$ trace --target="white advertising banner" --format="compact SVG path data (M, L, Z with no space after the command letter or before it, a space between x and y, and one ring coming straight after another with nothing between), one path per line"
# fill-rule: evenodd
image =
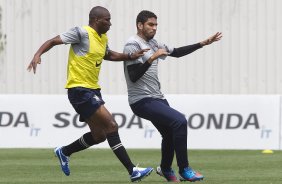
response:
M280 140L280 96L278 95L175 95L167 97L170 102L170 105L174 107L187 116L188 123L188 147L199 149L277 149L281 149Z
M171 106L185 115L188 123L188 148L195 149L272 149L276 150L281 149L281 131L280 118L281 112L280 95L165 95ZM49 148L69 144L89 131L88 126L83 122L79 122L78 116L69 103L66 95L0 95L0 148ZM151 123L136 116L132 112L128 104L126 95L103 95L105 105L112 114L119 126L119 131L122 142L126 148L160 148L161 140L161 136ZM94 146L98 148L109 148L107 142Z

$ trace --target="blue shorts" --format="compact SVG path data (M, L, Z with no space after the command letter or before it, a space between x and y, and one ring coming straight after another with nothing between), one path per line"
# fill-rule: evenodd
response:
M105 104L105 103L102 98L100 91L100 89L92 89L80 87L77 87L73 88L69 88L68 91L68 98L70 102L74 108L76 112L80 115L79 121L83 122L87 119L91 117L101 105Z

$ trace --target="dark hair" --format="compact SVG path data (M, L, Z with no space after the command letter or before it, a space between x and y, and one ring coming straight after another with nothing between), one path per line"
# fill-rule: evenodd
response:
M140 12L137 16L136 20L136 24L137 26L139 21L140 22L143 24L150 18L156 18L157 20L157 16L152 12L147 10L144 10Z

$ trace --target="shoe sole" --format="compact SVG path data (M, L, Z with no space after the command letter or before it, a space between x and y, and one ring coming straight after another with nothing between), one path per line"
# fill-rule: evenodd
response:
M193 180L189 180L181 179L180 177L180 182L186 182L184 181L195 182L200 181L204 179L205 178L201 178Z
M131 182L139 182L151 174L154 170L153 167L146 175L139 179L132 181L131 179Z

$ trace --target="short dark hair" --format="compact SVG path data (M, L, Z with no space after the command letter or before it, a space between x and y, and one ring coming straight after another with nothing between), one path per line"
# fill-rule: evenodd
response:
M141 11L137 16L136 21L136 25L137 27L139 21L140 22L143 24L150 18L156 18L157 20L157 16L152 12L147 10L145 10Z
M101 6L95 6L97 7L93 7L89 13L89 24L96 18L100 18L103 14L105 11L109 11L107 9Z

